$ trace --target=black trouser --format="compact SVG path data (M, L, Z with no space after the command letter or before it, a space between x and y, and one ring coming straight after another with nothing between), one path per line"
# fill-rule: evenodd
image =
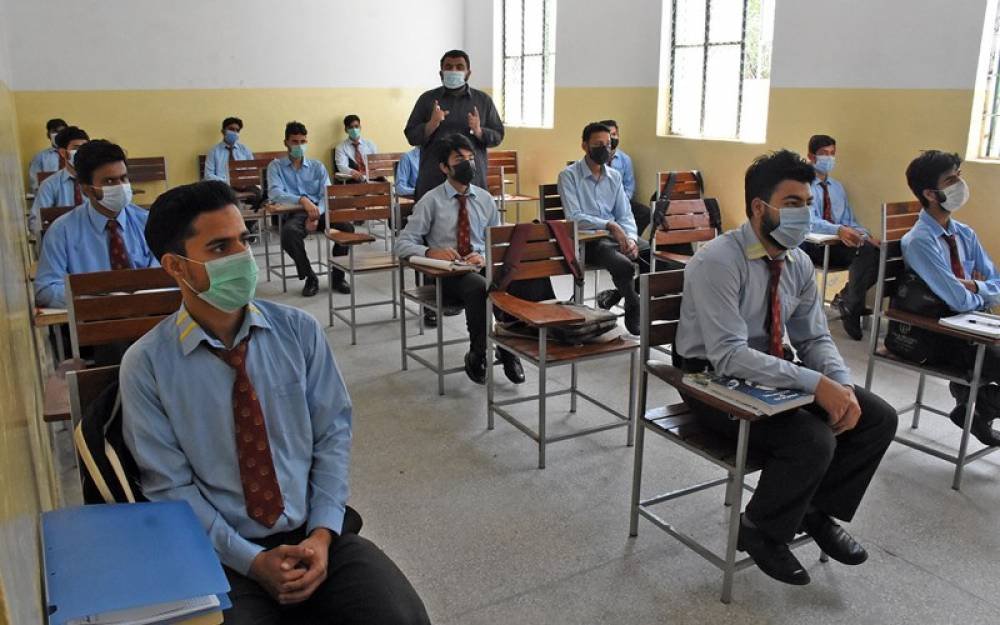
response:
M841 298L847 310L854 314L860 314L864 308L867 291L877 283L879 255L879 248L867 242L858 248L852 248L845 245L830 245L830 255L829 270L849 269L848 283L841 292ZM817 267L822 267L825 246L804 242L800 247L806 252Z
M587 262L596 264L609 272L617 290L622 294L626 309L631 310L639 305L638 291L638 281L634 279L634 266L636 262L621 253L617 241L612 238L602 238L587 243L585 250ZM639 273L649 273L650 246L646 240L641 239L637 243L639 250Z
M828 423L827 414L816 404L770 417L749 425L749 448L751 454L759 454L764 463L756 489L745 509L747 517L771 539L784 543L790 542L799 529L803 516L811 506L826 514L847 522L852 519L875 472L896 431L897 417L894 409L878 396L856 386L854 390L862 412L856 428L835 436ZM740 422L718 410L686 396L685 400L704 425L724 436L737 438Z
M636 224L638 236L641 237L651 221L651 210L649 206L631 198L630 203L631 210Z
M295 214L285 218L281 231L281 244L283 251L289 255L294 261L299 279L316 278L316 275L312 267L306 249L305 242L308 232L305 225L307 216L303 214ZM354 224L346 223L335 223L331 226L339 231L354 232ZM344 256L348 254L348 247L335 244L332 249L332 256ZM323 232L326 227L326 213L320 216L316 232L323 237ZM334 268L332 272L334 284L344 279L344 271ZM323 260L328 263L328 258Z
M225 566L225 572L231 586L230 596L233 606L223 614L225 625L313 625L356 624L405 625L431 623L421 600L405 576L388 557L371 542L355 534L346 534L335 538L329 549L327 577L305 602L288 606L281 605L255 581ZM298 544L307 536L301 528L290 532L276 534L254 542L268 549L287 544Z
M487 331L486 314L486 300L489 287L483 272L469 272L462 275L439 280L443 298L459 301L463 304L470 341L470 351L479 356L485 355ZM543 301L554 297L550 281L543 278L537 279L513 281L508 285L507 292L522 299L533 301ZM505 316L498 308L494 307L494 319L504 320Z
M976 413L991 419L1000 417L1000 406L998 406L997 390L990 387L991 383L1000 384L1000 346L986 346L980 377L980 389L977 395ZM977 346L959 341L955 341L946 349L937 350L927 364L959 369L971 375L974 369ZM950 382L949 388L958 405L965 405L968 401L970 386Z

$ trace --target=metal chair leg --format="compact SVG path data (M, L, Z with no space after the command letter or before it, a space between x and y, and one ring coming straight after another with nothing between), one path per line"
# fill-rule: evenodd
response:
M630 354L629 385L629 392L628 421L626 425L627 432L626 441L626 446L632 446L634 442L635 428L637 421L637 415L636 376L638 365L638 350L632 350Z
M824 245L823 270L821 284L822 284L821 291L821 306L825 306L826 301L827 286L831 245Z
M986 346L981 342L977 347L976 357L971 382L963 430L952 488L957 491L961 489L961 483L968 450L968 446L972 423L975 412L975 407Z
M917 429L919 425L919 421L925 387L926 375L922 373L919 375L916 399L914 406L911 424L911 429Z
M401 370L407 371L407 339L406 316L405 312L406 308L406 300L403 294L405 290L405 277L402 263L399 268L399 280L398 289L399 287L398 296L404 312L400 316L400 332L401 354ZM418 310L422 313L422 309L418 305ZM418 316L422 320L422 314Z
M547 344L547 329L543 327L539 329L539 364L538 368L539 384L539 409L538 442L539 446L538 453L538 469L545 469L546 435L546 374Z
M435 279L435 297L437 321L436 331L437 337L437 365L438 391L439 395L444 395L444 369L443 322L443 296L440 280Z
M644 451L644 434L645 426L637 420L636 424L634 464L633 469L632 495L630 511L629 536L633 537L637 535L639 512L639 506L641 486L642 466Z
M734 492L731 501L725 563L724 568L723 587L721 595L721 601L727 604L731 602L733 581L735 573L736 553L742 500L742 496L748 450L748 438L750 423L745 420L740 420L736 456L732 478L731 487Z
M570 395L570 412L574 414L577 410L577 397L576 395L578 383L578 374L577 365L574 361L570 366L571 370L571 377L570 386L571 390Z
M494 430L493 403L494 405L494 366L490 363L488 358L488 364L486 370L487 409L487 430ZM487 341L486 352L488 355L494 353L495 345L491 337L491 329L487 330ZM487 319L493 318L488 313Z

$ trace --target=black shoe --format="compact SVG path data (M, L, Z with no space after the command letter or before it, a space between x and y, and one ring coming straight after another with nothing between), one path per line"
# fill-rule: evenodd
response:
M525 376L522 364L518 358L510 352L499 348L495 350L497 359L502 363L503 367L504 373L508 380L515 384L522 384L525 380Z
M748 553L762 572L779 581L793 585L806 585L811 581L808 573L793 554L787 544L777 542L771 539L758 529L747 526L743 521L741 516L737 548Z
M319 284L317 276L312 276L306 278L305 284L302 291L302 297L311 297L317 294L319 289Z
M640 333L640 313L638 304L631 306L626 306L624 319L626 329L631 335L638 336Z
M485 384L486 378L486 362L485 355L478 355L470 351L465 355L464 362L465 371L470 380L480 385Z
M334 282L332 286L333 290L342 294L350 294L351 290L350 285L342 277L338 282Z
M868 553L850 534L826 514L817 511L808 513L804 516L800 530L811 536L819 548L830 557L839 562L849 565L860 565L868 559Z
M599 308L606 310L608 310L615 306L622 298L622 294L616 289L608 289L597 294L596 301Z
M861 325L861 314L850 311L842 300L836 302L836 307L839 312L842 324L847 335L854 340L859 341L863 339L863 331Z
M435 311L427 309L425 309L423 317L424 326L428 328L435 328L437 325L437 316Z
M973 416L973 420L970 432L983 444L987 446L1000 446L1000 433L991 426L991 420L984 417L977 411ZM958 404L949 414L949 418L960 428L964 429L964 423L967 406L966 404Z

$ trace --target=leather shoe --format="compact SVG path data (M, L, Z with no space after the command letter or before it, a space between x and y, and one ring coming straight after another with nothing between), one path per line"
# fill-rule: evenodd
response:
M626 330L631 334L638 337L640 333L640 313L638 304L631 306L626 306L624 319Z
M497 359L502 363L504 373L508 380L515 384L522 384L525 380L525 376L522 364L518 358L512 353L503 349L495 349Z
M1000 446L1000 432L991 427L991 420L986 418L980 413L977 410L973 416L972 426L970 432L983 444L989 446ZM967 404L959 404L949 413L949 417L956 426L964 429L964 421L967 408Z
M350 294L351 290L350 285L343 278L339 282L335 282L332 287L334 290L342 294Z
M858 565L866 561L868 557L867 551L845 530L830 517L822 512L809 512L803 518L801 530L813 538L819 548L830 557L839 562L849 565Z
M743 521L741 516L737 547L741 551L747 552L761 571L773 578L784 583L795 585L806 585L811 581L808 573L793 554L787 544L774 541L758 529L747 526Z
M423 317L423 322L425 327L430 328L435 328L437 325L437 316L435 311L429 309L425 309Z
M622 294L616 289L608 289L597 294L596 301L599 308L606 310L608 310L615 306L622 298Z
M315 275L311 277L307 277L302 292L302 297L310 297L315 296L318 292L319 286L318 279Z
M465 355L464 362L464 368L469 379L476 383L481 385L485 384L486 378L486 360L484 355L474 354L471 350Z
M854 340L859 341L863 339L863 331L861 325L861 317L860 313L851 312L842 300L836 301L836 307L840 315L840 319L847 335Z

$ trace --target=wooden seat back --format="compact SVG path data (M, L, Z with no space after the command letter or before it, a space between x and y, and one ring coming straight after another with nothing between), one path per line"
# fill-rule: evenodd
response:
M903 202L892 202L883 204L883 240L898 241L911 229L918 219L922 206L918 201L907 201Z
M228 165L229 175L229 182L232 187L242 189L254 186L259 186L263 188L265 186L266 170L269 164L276 159L270 158L257 158L250 160L244 160L230 161Z
M342 185L331 185L327 187L328 209L328 223L349 223L359 221L384 220L395 222L393 215L393 201L392 184L388 182L377 182Z
M922 207L918 201L884 203L882 213L882 224L883 238L880 251L879 272L879 281L876 288L877 306L881 309L884 298L891 298L895 293L896 287L906 268L902 255L901 239L912 227L916 222Z
M661 246L701 242L713 239L717 234L716 225L712 223L711 216L704 199L674 200L661 199L654 204L654 211L663 211L663 220L655 234L655 244L657 248Z
M539 205L538 220L543 221L566 219L557 183L539 185L538 197Z
M488 152L487 175L487 188L493 196L501 196L507 193L506 184L514 182L514 194L521 195L520 186L518 152L514 150L493 150Z
M36 173L36 177L37 183L40 185L44 180L58 172L54 171L41 171Z
M167 182L167 169L165 156L157 156L155 157L143 157L127 158L126 163L130 182L134 183Z
M640 341L642 353L648 355L648 351L652 346L672 345L676 337L680 314L684 281L684 269L671 270L640 275Z
M368 174L369 181L378 178L384 178L395 177L397 167L399 162L403 157L405 153L399 152L375 153L367 156Z
M703 197L704 189L703 179L700 170L681 170L679 171L665 171L657 173L657 199L683 200L698 199Z
M69 394L71 419L74 427L79 423L90 408L107 386L114 382L118 379L120 365L110 365L66 372Z
M40 230L43 235L45 233L55 220L73 210L74 206L57 206L53 207L49 207L41 208L39 212Z
M513 281L568 275L572 274L570 267L549 228L546 224L527 224L528 234L525 250L521 258L520 266ZM489 228L487 240L487 278L492 280L492 274L502 266L509 248L515 225L502 225ZM575 222L566 221L572 228L574 249L576 249L577 230Z

